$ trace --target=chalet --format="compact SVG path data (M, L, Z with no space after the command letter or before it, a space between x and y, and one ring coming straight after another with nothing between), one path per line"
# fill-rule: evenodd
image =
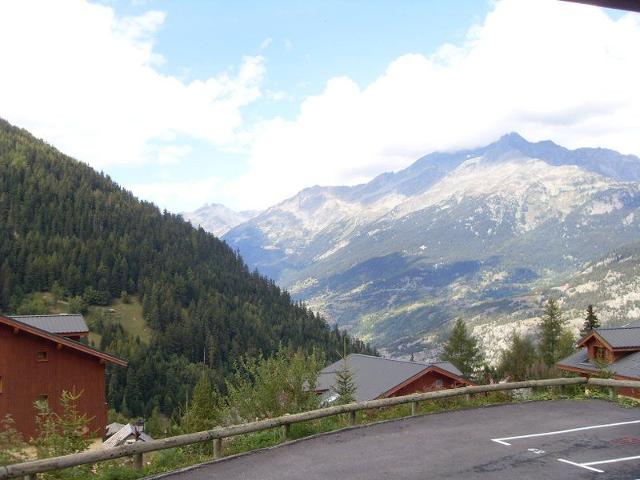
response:
M599 372L602 367L606 365L607 370L611 371L616 379L640 380L640 322L635 322L622 327L604 328L594 329L591 333L583 337L578 343L579 350L556 364L559 369L588 377ZM621 394L640 398L640 389L620 389Z
M63 391L83 392L77 404L79 411L92 419L88 428L98 436L102 436L107 422L107 405L105 399L105 366L107 362L126 367L127 361L97 350L77 340L88 335L88 329L82 317L74 315L23 316L9 317L0 315L0 418L10 413L15 423L15 427L27 438L35 434L35 416L34 401L48 401L53 411L59 411L59 399Z
M349 354L346 359L347 364L353 375L354 381L357 388L355 396L356 401L362 401L406 395L412 393L421 392L472 385L455 366L448 362L425 363L391 359L359 354ZM316 390L324 403L332 403L337 397L331 389L335 382L336 374L342 366L342 359L323 369L320 373Z

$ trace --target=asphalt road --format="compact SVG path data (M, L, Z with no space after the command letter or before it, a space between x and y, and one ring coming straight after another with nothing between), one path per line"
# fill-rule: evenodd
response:
M421 416L343 431L200 466L189 471L172 474L166 480L198 480L213 479L238 480L393 479L519 479L640 479L640 409L623 408L605 401L578 401L562 400L506 405Z

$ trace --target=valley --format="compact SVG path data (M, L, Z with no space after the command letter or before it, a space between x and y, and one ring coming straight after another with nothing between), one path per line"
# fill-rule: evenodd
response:
M311 187L230 229L221 237L256 269L273 278L292 295L340 326L396 357L436 358L439 341L453 318L460 316L471 323L493 359L504 343L497 340L515 328L526 330L536 324L543 300L550 295L559 298L569 317L579 319L588 302L600 306L605 323L623 322L629 312L640 306L631 295L620 301L609 271L592 266L640 236L640 159L609 150L586 148L570 150L549 141L532 143L514 132L485 147L457 152L437 152L426 155L404 170L382 174L368 183L354 186ZM601 288L596 291L579 285L588 267Z

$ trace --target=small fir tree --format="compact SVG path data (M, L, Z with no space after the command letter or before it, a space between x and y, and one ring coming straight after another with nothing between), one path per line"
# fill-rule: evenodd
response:
M540 328L539 349L540 357L547 367L552 367L560 358L563 352L561 350L561 339L565 330L565 326L561 311L557 301L552 298L548 300L545 307Z
M45 458L82 452L90 446L93 432L89 432L89 424L92 419L88 417L86 413L81 413L78 408L78 401L83 393L63 391L60 398L61 413L59 414L53 411L46 400L34 402L37 413L36 422L37 438L32 442L36 448L38 458ZM81 466L71 471L72 477L87 478L91 466Z
M483 360L483 355L477 343L477 339L470 334L462 318L458 318L455 323L448 339L444 346L444 350L442 359L450 362L458 368L466 378L470 377L481 368Z
M2 466L27 460L26 452L28 445L24 442L20 433L15 428L15 423L10 414L6 414L4 418L0 420L0 466Z
M581 336L586 336L590 334L593 330L601 326L598 317L594 311L593 305L588 305L586 312L586 317L584 321L583 326L580 332Z
M336 373L334 386L332 386L332 390L338 397L335 403L338 404L346 404L354 402L357 389L357 387L353 378L353 374L348 365L347 357L343 356L340 369Z
M213 388L208 376L204 373L194 388L192 396L184 414L181 422L183 429L187 432L197 432L211 429L218 425L220 420L221 403L218 394Z

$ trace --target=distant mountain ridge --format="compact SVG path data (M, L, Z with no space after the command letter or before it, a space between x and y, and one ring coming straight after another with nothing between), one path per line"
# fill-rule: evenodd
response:
M638 238L640 226L637 210L640 205L640 158L600 148L567 149L550 141L531 143L514 132L485 147L448 153L437 152L424 156L400 172L382 174L365 184L349 187L310 187L228 231L223 238L231 246L238 249L251 266L276 279L294 295L338 323L398 355L411 344L434 338L455 315L464 315L480 303L522 295L541 285L577 272L585 262L592 261Z
M183 218L197 227L199 226L219 237L220 237L236 226L253 218L260 213L259 211L251 210L237 212L221 204L212 203L205 205L194 211L181 214Z

